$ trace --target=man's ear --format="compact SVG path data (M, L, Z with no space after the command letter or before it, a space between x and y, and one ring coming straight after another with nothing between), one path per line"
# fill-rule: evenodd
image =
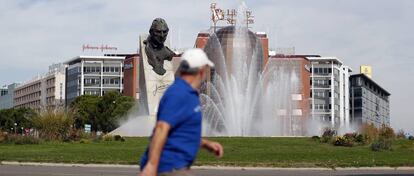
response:
M207 68L209 68L205 66L203 67L198 71L202 72L200 74L202 79L204 79L204 78L207 73Z

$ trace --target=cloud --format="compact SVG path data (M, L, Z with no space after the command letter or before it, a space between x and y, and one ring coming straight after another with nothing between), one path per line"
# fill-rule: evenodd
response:
M21 1L4 1L0 7L0 37L2 41L0 45L0 84L4 84L26 80L39 73L43 73L51 63L62 62L82 53L81 48L82 44L91 44L95 45L106 44L118 47L120 53L132 53L137 51L139 34L148 33L148 28L154 18L161 17L166 19L170 27L170 37L175 47L193 47L196 36L199 31L206 29L211 25L210 20L209 1L193 1L189 0L171 1L137 1L133 0L117 1L101 0L79 1L19 0ZM337 56L357 72L359 64L371 64L374 68L374 80L391 92L391 113L392 125L396 128L404 128L414 133L414 118L411 118L410 103L414 96L410 90L414 85L413 72L411 68L414 64L413 55L411 49L414 39L414 23L411 22L414 17L414 2L409 0L398 0L394 1L380 0L369 0L365 1L351 0L338 0L296 1L286 0L278 1L250 0L245 3L254 12L255 20L252 30L267 32L270 40L271 47L284 47L295 46L298 54L320 54L326 56ZM231 8L237 8L238 1L217 1L219 7L224 9Z

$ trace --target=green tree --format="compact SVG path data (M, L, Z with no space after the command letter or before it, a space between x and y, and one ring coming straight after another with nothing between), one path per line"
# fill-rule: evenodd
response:
M33 123L32 121L35 116L37 116L37 112L35 110L28 108L9 108L11 109L6 109L0 110L0 129L4 130L5 131L9 131L12 129L10 128L15 128L15 122L17 125L17 130L20 134L21 130L21 127L26 128L31 128L33 127Z
M109 132L117 128L118 126L118 122L124 117L125 117L130 108L132 107L134 103L134 99L131 97L124 96L118 92L117 91L113 91L107 93L103 96L101 101L98 106L101 110L101 115L99 119L98 118L99 123L97 128L105 132Z
M84 124L88 123L92 125L92 130L97 131L110 132L118 127L118 123L121 119L125 117L128 112L134 104L134 100L132 97L124 96L120 93L116 91L111 91L113 92L108 92L102 97L87 95L80 96L70 105L74 113L75 127L79 129L79 128L83 128Z
M90 95L83 95L78 97L71 103L71 107L74 113L74 120L75 128L79 129L83 128L85 124L90 124L94 127L98 124L94 123L99 119L100 114L99 110L98 105L102 98L102 97Z

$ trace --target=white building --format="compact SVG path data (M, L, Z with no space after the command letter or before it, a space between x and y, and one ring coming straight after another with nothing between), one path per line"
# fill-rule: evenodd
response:
M43 108L54 108L59 107L64 105L65 91L65 67L62 63L49 66L49 71L44 75L38 76L31 80L25 82L21 84L14 89L14 107L25 107L32 108L37 110L41 110Z
M350 108L349 103L349 73L353 71L336 57L307 57L310 61L311 81L310 80L311 88L311 96L310 100L311 108L311 117L314 119L320 120L327 123L330 123L332 127L348 127L350 122L349 113Z
M78 56L66 62L67 66L68 65L66 73L66 105L68 105L73 101L80 95L96 95L101 96L110 91L116 91L123 92L123 62L126 57L114 56Z

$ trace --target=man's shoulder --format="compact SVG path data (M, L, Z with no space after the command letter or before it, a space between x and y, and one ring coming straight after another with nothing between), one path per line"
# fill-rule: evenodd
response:
M188 98L188 92L185 91L185 90L174 84L167 88L167 89L164 94L164 97L172 97L176 99L183 99Z

